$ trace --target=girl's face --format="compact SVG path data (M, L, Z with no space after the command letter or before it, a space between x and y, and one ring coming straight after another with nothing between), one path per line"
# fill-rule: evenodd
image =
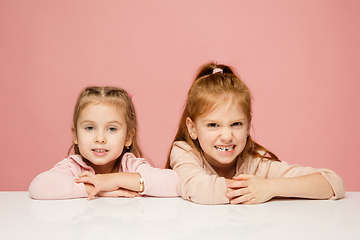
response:
M187 120L187 125L190 136L194 139L198 138L201 147L204 153L205 158L213 167L215 171L220 170L224 170L228 167L233 165L237 156L242 152L246 144L247 138L249 131L249 124L246 116L242 109L230 102L220 105L208 114L197 118L194 122L189 118Z
M127 134L127 125L125 119L125 115L124 111L120 111L114 106L101 103L99 104L91 103L82 110L77 121L77 131L76 133L73 127L74 143L78 144L79 150L82 156L91 162L89 163L94 169L96 173L108 173L112 170L117 159L121 154L123 152L124 146L130 146L132 142L132 138L131 134Z

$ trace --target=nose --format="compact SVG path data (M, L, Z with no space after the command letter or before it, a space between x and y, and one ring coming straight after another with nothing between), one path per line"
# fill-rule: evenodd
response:
M220 138L223 142L227 143L231 142L233 135L232 137L232 132L231 128L227 127L224 127L222 130Z
M101 132L100 132L96 135L95 139L95 143L101 143L105 144L107 142L105 137L103 133Z

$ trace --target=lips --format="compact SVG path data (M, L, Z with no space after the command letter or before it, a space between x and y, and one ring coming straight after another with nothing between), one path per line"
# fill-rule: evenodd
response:
M235 145L230 145L232 146L226 146L228 147L222 146L215 146L216 149L221 152L227 152L232 151L235 147Z
M105 153L109 151L110 150L99 148L94 148L96 149L91 149L93 152L101 154L101 153Z

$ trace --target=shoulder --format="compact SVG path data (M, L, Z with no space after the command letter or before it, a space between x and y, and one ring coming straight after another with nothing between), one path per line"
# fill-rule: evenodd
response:
M183 141L176 141L178 142L174 142L172 149L170 153L170 164L172 168L176 165L180 164L189 163L201 166L202 168L204 165L204 161L202 155L198 151L193 148L187 143Z
M170 157L171 158L175 158L182 155L187 154L191 154L198 157L199 155L200 157L200 153L193 148L187 143L183 141L175 141L173 145L171 150Z
M264 157L250 156L249 156L244 159L243 164L239 165L238 170L240 167L240 172L242 173L253 174L261 172L266 172L273 168L278 168L290 165L287 162L268 159ZM262 156L265 156L266 154L267 153L262 151L258 153Z
M56 164L55 167L59 166L66 165L70 167L79 167L86 168L88 170L92 168L86 164L83 159L81 155L71 155Z
M137 158L134 154L130 153L125 153L121 161L121 167L120 171L127 172L135 172L140 166L144 166L144 165L148 166L152 166L143 158Z
M79 174L84 171L89 171L94 173L94 171L92 167L86 164L83 160L81 155L71 155L57 163L53 168L48 171L51 172L56 172L69 173L73 174L77 176Z
M184 151L189 151L194 149L186 142L182 141L175 141L173 144L172 148L173 150L180 149Z

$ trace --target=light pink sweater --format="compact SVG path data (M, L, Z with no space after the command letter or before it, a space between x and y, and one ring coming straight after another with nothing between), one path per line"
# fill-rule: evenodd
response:
M85 163L80 155L72 155L58 163L51 169L38 175L32 182L29 187L29 193L32 198L37 199L58 199L79 198L88 196L84 183L75 183L74 180L81 172L88 171L94 173L94 169ZM179 196L177 191L178 175L173 171L169 169L160 169L152 167L144 158L136 158L132 153L126 153L121 161L121 165L119 168L119 172L139 172L144 181L144 195L163 197L174 197Z
M178 141L173 144L170 156L170 166L179 174L178 190L182 198L201 204L224 204L229 203L229 199L224 195L227 191L226 181L224 177L220 177L211 166L198 151L194 150L191 146L184 142ZM291 165L283 161L280 162L255 158L250 160L250 165L246 168L238 163L235 176L242 174L249 174L264 178L287 178L307 175L313 173L321 173L327 179L335 194L331 199L337 199L342 197L345 193L344 183L340 177L332 171L327 169L316 169L309 167L303 167L296 165Z

